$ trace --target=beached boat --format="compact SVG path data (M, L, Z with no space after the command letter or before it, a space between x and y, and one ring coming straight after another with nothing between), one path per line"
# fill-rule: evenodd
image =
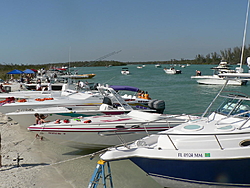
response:
M33 90L23 90L8 92L4 92L0 93L0 100L3 100L7 98L14 97L16 100L21 99L38 98L43 98L54 97L65 96L69 95L73 93L76 93L77 91L72 90L68 88L68 84L65 84L61 87L63 88L59 91L55 90L50 91L46 90L39 91Z
M14 96L11 100L8 98L0 102L0 112L3 113L13 112L19 109L19 110L24 109L42 108L56 106L66 106L68 107L73 105L74 106L76 105L81 106L85 106L86 108L90 106L100 106L102 103L103 97L99 92L87 91L85 92L78 92L68 93L70 94L66 96L54 97L47 97L41 98L41 96L36 98L30 98L18 100L15 100Z
M190 117L185 115L181 116L152 113L145 112L136 110L133 110L127 114L117 115L91 116L92 117L70 119L66 120L57 120L39 125L33 125L29 126L28 130L38 133L49 139L54 141L71 147L83 149L86 148L103 148L119 144L123 141L128 142L141 138L147 135L171 128L179 124L187 121Z
M121 74L126 75L130 74L130 72L128 68L126 67L124 67L123 69L122 67Z
M236 67L237 68L236 70L232 70L226 61L222 61L218 66L211 68L214 72L213 71L213 75L201 75L191 76L191 78L196 80L199 84L214 85L222 85L225 83L225 79L224 78L223 73L239 73L243 72L242 68L238 69L240 68ZM246 85L247 81L248 80L238 79L236 78L232 80L229 80L228 84L231 85Z
M35 122L34 114L42 114L48 117L45 119L48 121L52 121L56 119L61 119L77 117L86 117L96 115L116 115L121 114L128 113L134 109L126 103L122 97L113 90L113 88L101 86L97 88L104 97L102 103L98 109L94 105L92 110L90 105L88 108L80 106L76 106L71 105L70 107L64 106L66 107L53 107L41 108L37 108L18 110L14 112L6 113L6 115L15 121L19 123L19 125L26 128ZM152 109L146 108L148 109L141 109L139 110L150 112L157 112L157 110L153 108Z
M17 110L21 110L28 109L53 107L57 106L64 107L78 106L83 107L87 109L97 107L94 109L98 109L100 105L101 105L105 95L101 90L99 86L97 90L89 90L80 92L74 91L76 90L65 89L63 93L59 96L51 95L50 97L46 97L42 94L34 98L30 97L24 95L22 98L20 94L19 96L22 99L17 99L14 97L9 97L4 100L0 101L0 113L6 113L13 112ZM132 106L133 109L151 110L154 109L159 113L163 113L165 106L165 102L161 100L141 98L131 95L124 94L122 97L128 104ZM122 90L134 91L138 91L139 89L134 87L128 86L110 86L113 90L117 91ZM101 87L109 87L108 85Z
M180 70L178 70L173 67L169 68L165 68L162 70L164 70L166 74L180 74L183 72Z

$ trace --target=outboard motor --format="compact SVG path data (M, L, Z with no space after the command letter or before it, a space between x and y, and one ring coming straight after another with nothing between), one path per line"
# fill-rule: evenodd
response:
M151 109L155 109L157 113L159 113L163 114L163 113L165 109L165 101L161 100L155 100L157 99L149 101L148 105Z

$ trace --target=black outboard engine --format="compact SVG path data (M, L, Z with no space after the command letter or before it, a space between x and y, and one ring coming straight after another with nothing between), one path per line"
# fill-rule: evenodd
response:
M161 100L157 100L157 99L149 101L148 106L150 107L148 108L155 109L157 113L159 113L163 114L163 113L165 109L165 101Z

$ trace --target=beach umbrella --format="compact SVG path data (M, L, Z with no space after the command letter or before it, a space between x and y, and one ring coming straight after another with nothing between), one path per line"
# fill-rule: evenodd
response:
M35 69L31 69L32 71L37 72L39 72Z
M30 74L35 74L35 72L34 71L30 69L27 69L23 71L23 73Z
M23 74L24 72L16 69L14 70L13 70L7 73L8 74Z

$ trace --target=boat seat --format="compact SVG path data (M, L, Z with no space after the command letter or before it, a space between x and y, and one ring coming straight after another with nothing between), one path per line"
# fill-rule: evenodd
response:
M160 120L161 118L160 119L161 114L160 114L145 112L137 110L132 110L132 111L128 113L128 115L133 117L142 119L146 121L151 121Z
M112 110L114 108L111 106L106 104L102 104L99 109L100 110Z

